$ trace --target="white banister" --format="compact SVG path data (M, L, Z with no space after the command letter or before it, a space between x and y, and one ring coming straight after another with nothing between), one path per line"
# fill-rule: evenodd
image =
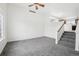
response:
M75 46L75 50L78 51L79 51L79 20L77 23L76 32L75 30L76 36Z

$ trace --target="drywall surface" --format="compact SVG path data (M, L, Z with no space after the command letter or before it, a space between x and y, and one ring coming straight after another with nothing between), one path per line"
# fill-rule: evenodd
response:
M29 39L37 37L39 37L43 36L44 32L43 34L44 30L44 22L41 15L37 13L31 13L30 14L29 9L27 4L18 3L20 4L8 4L8 37L9 41L15 41L20 40Z
M29 12L28 4L25 4L21 3L23 4L19 4L15 3L17 4L8 4L8 37L9 41L13 41L27 39L38 37L43 36L49 36L50 38L50 31L46 29L50 28L48 27L50 23L53 23L52 19L48 18L51 16L63 17L61 18L66 17L74 17L79 15L79 8L78 10L79 6L78 8L79 4L77 3L72 4L74 3L51 3L53 4L49 3L46 3L44 8L40 8L37 12L39 12L35 14L33 13L29 13L28 10ZM53 32L52 29L51 32ZM48 31L49 34L47 34ZM52 28L53 30L53 27Z
M4 34L3 32L4 36L3 34L4 37L0 38L0 53L1 53L7 42L7 4L0 3L0 15L4 16L3 17L2 21L3 19L3 28Z
M46 15L44 15L44 16L46 20L45 21L45 36L46 35L51 36L48 34L46 34L48 32L50 32L49 30L47 30L49 28L49 24L53 23L52 24L54 23L53 22L57 20L53 17L55 16L59 18L62 18L73 17L77 16L78 9L77 11L79 4L75 3L48 3L44 6L46 6L41 12ZM54 32L51 30L51 32L52 33ZM52 26L52 28L53 30L53 25ZM54 19L51 18L52 16L53 18ZM73 21L73 19L70 20ZM56 27L55 25L54 27ZM45 14L46 13L48 14ZM66 18L66 20L67 20L67 19ZM46 28L47 28L47 29L46 29Z
M77 15L77 11L79 4L77 3L46 3L45 6L46 7L42 10L40 11L43 13L47 13L48 16L52 16L51 15L53 16L64 17L76 16Z

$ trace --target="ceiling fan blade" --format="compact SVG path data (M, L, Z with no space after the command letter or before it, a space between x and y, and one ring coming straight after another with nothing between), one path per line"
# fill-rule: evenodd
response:
M38 6L44 7L46 5L39 3L33 3L36 5L40 5Z
M36 13L35 11L31 10L29 10L29 12Z
M43 4L38 3L39 6L44 7L46 6Z
M34 4L29 4L31 5L27 5L30 7L34 6Z
M37 5L38 4L40 3L33 3Z

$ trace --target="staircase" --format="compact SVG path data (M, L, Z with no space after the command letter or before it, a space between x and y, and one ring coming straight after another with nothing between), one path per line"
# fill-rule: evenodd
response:
M60 42L59 40L59 44L64 46L70 49L76 50L75 49L75 32L64 32L63 37L62 35Z
M75 32L64 32L64 33L59 42L59 46L60 45L64 47L67 48L68 52L69 50L69 54L72 54L74 56L79 56L79 52L77 51L75 51L75 35L76 37Z

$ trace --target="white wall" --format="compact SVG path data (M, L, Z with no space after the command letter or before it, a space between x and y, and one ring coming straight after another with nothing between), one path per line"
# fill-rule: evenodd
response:
M24 3L16 4L18 3L14 4L8 4L8 37L9 41L13 41L25 39L30 39L31 38L43 36L47 35L49 35L45 33L48 31L44 30L48 27L48 24L50 23L51 19L47 18L52 15L50 14L57 16L63 17L76 16L77 14L76 10L78 6L78 4L76 4L70 3L72 4L68 3L70 4L66 3L67 4L61 3L63 4L59 3L52 3L54 4L49 3L45 4L45 8L40 8L37 12L39 13L35 14L31 13L28 12L29 8L28 9L28 4L22 4Z
M73 4L73 3L53 3L53 4L49 3L48 4L47 3L45 9L44 9L45 11L43 13L45 13L46 12L47 14L44 16L46 20L46 25L45 25L45 35L50 37L50 35L49 34L50 34L50 32L53 33L53 31L50 29L50 31L47 31L47 29L46 28L49 28L49 25L51 23L51 19L49 18L50 16L57 16L57 17L61 17L62 18L62 17L71 17L71 16L73 17L73 16L77 16L77 8L79 6L79 4L75 3ZM53 30L53 27L52 27ZM52 23L53 23L53 22ZM49 33L49 34L48 34Z
M44 20L43 20L41 15L40 14L36 14L28 12L29 10L28 5L26 4L19 3L21 4L8 4L8 37L9 41L12 41L21 40L34 38L43 36L44 30Z
M0 2L0 14L3 15L4 27L4 31L3 29L4 33L4 38L0 38L0 53L1 53L3 49L7 42L7 4L2 4L4 3L1 4Z
M40 10L44 12L42 13L47 13L47 14L49 17L52 13L52 15L61 16L68 16L66 17L71 16L76 16L77 14L77 8L79 5L78 3L47 3L46 5L45 3L45 8L42 10Z

